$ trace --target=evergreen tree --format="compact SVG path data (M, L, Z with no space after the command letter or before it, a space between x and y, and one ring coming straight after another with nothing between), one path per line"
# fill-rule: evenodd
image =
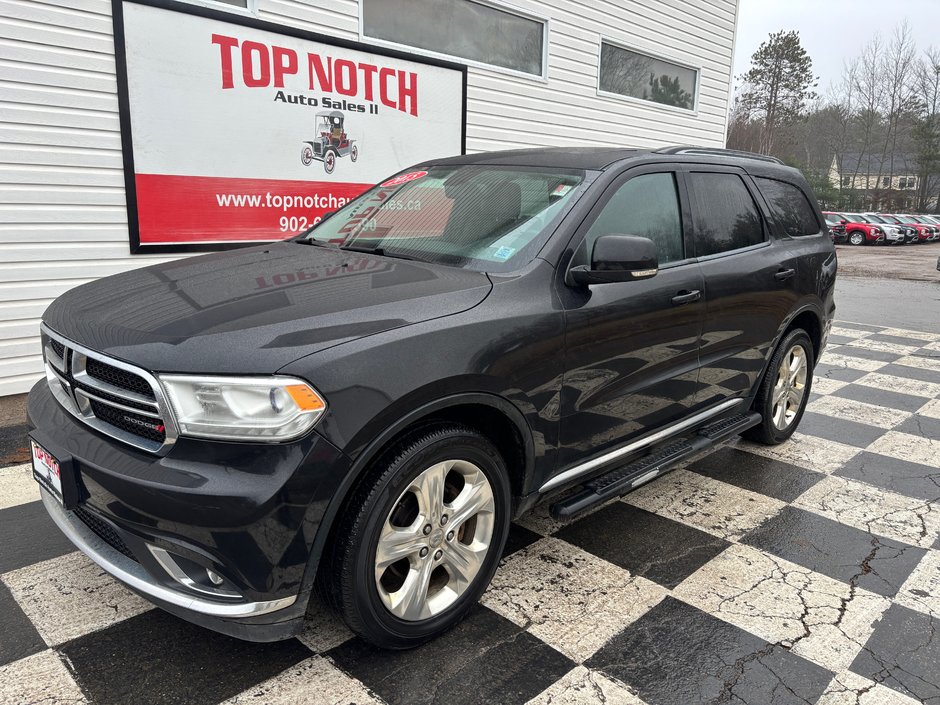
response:
M760 152L770 154L773 148L775 135L779 125L792 119L800 114L805 103L815 97L816 80L812 71L812 61L800 42L798 31L781 31L771 34L752 56L750 69L743 77L745 87L740 97L741 105L750 115L762 117L763 127L760 143Z

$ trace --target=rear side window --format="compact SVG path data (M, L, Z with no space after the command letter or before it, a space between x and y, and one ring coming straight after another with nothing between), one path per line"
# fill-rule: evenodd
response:
M597 238L609 234L628 234L649 238L656 244L659 265L684 259L683 237L679 204L674 174L670 173L653 173L634 177L620 187L605 206L590 228L586 236L587 246L586 253L590 253Z
M694 172L689 175L693 210L695 255L704 256L731 251L755 245L764 241L762 222L756 205L741 177L735 174Z
M821 231L812 207L802 191L794 185L769 178L756 178L759 189L767 200L774 217L788 236L796 237L814 235Z

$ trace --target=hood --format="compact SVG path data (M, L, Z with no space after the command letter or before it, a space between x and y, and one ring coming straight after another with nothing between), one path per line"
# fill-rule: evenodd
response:
M258 374L272 373L298 358L364 336L467 310L484 301L492 286L486 273L286 242L272 244L189 258L130 271L77 287L53 301L42 318L50 328L87 347L155 371L172 372Z

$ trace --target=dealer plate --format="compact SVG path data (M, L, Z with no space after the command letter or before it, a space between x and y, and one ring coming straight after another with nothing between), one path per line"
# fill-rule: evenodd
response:
M60 503L64 505L60 462L53 455L34 440L30 439L32 454L33 475L39 484L53 495Z

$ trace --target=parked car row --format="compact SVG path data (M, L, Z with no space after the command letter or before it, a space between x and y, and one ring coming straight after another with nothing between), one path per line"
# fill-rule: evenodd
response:
M940 216L878 213L852 213L823 211L830 232L830 236L835 243L847 243L857 246L872 244L905 244L931 242L940 240Z

